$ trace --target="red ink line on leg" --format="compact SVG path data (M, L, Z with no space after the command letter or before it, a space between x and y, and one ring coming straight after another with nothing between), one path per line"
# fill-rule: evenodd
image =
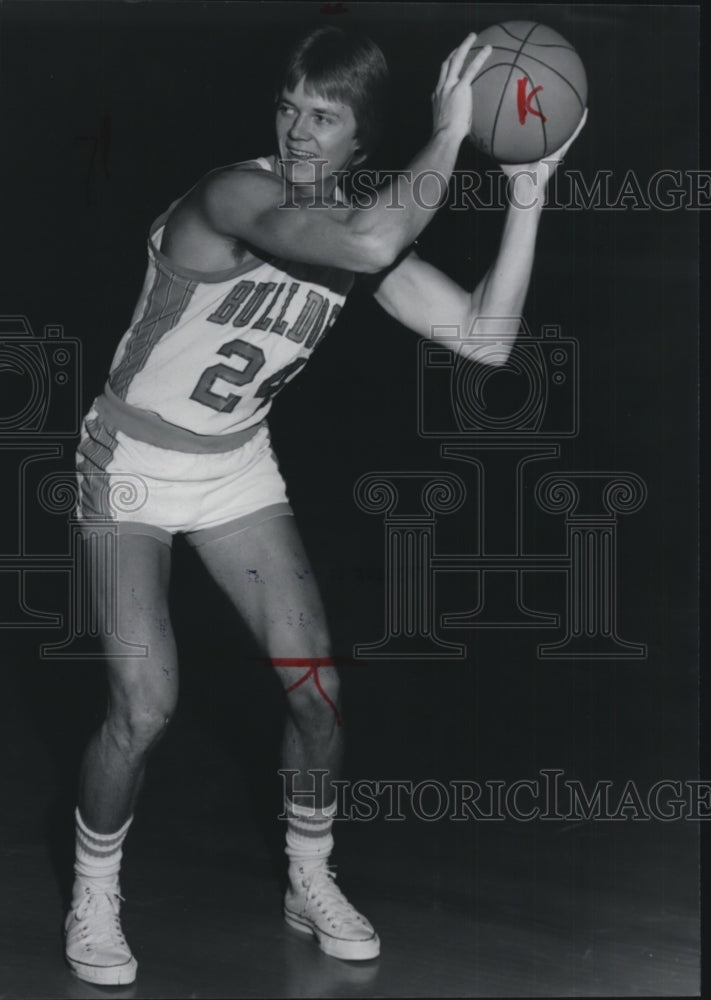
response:
M342 724L340 715L335 705L321 686L318 674L318 667L314 667L314 681L317 689L323 698L333 711L336 719L336 723L339 728Z
M306 673L285 690L286 695L300 686L313 676L315 685L320 695L331 708L334 713L337 726L342 726L341 717L336 706L327 694L321 685L318 670L320 666L333 666L333 659L325 658L273 658L272 662L275 666L298 667L308 667Z
M285 693L289 693L297 688L305 682L310 676L314 675L317 669L315 666L312 666L301 678L289 687L285 689Z

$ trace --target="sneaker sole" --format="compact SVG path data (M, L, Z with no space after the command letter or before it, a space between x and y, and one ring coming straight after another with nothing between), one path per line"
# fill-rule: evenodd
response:
M380 941L377 933L371 938L361 941L349 941L332 937L316 928L308 921L284 908L284 915L286 923L295 930L315 937L322 951L329 956L343 960L360 961L372 959L378 957L380 953Z
M66 956L67 964L76 977L84 981L101 985L129 985L135 981L137 969L137 960L132 957L130 961L120 966L105 967L89 965L77 962Z

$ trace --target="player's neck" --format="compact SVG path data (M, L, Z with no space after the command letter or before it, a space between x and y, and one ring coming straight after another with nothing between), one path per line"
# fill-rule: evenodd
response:
M318 203L323 204L335 204L343 201L343 194L338 185L338 178L331 173L323 175L314 170L314 179L294 182L290 177L288 167L275 155L269 157L270 164L274 172L281 176L289 186L290 200L298 204Z

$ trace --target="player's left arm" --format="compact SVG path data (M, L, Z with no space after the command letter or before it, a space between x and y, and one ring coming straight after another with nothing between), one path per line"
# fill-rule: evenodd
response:
M375 299L388 313L408 328L425 337L432 337L432 327L457 327L457 349L469 359L493 365L504 365L515 341L531 276L536 238L541 210L535 203L530 209L509 205L499 251L494 261L471 293L442 272L412 252L382 280L375 293Z
M570 145L585 124L586 112L579 126L569 141L548 159L538 163L501 167L509 179L508 204L500 246L494 262L472 292L468 292L440 271L411 253L382 280L375 294L376 301L391 315L420 335L430 338L434 325L459 327L458 351L470 359L493 365L501 365L505 363L514 345L531 276L537 234L549 179Z

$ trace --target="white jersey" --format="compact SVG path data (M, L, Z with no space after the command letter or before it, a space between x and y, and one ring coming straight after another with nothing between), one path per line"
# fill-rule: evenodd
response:
M217 436L241 432L260 423L269 411L273 397L302 368L335 321L354 280L352 273L331 267L290 262L265 255L223 271L206 273L174 265L160 250L167 212L152 225L148 241L148 270L129 330L122 336L111 366L106 395L149 414L154 424L157 420L198 435ZM271 169L269 160L255 160L263 169Z

